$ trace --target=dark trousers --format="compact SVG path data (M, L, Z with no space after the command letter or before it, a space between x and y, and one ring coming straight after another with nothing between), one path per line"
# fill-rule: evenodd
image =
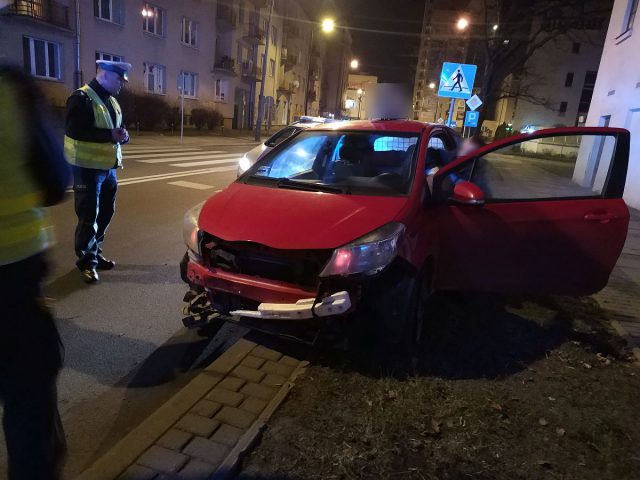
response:
M50 480L60 478L60 470L66 449L63 430L57 407L56 379L62 363L62 345L52 316L43 303L40 294L40 283L46 271L46 264L42 254L10 265L0 266L0 399L4 407L3 424L9 459L9 480Z
M74 182L75 212L78 218L78 223L75 233L75 251L78 258L76 264L80 270L95 268L98 262L97 257L102 254L102 246L106 231L114 214L117 185L116 169L101 170L78 167L73 166Z

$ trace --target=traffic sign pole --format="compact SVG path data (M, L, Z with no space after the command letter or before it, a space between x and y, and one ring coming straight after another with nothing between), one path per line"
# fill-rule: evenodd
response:
M448 121L449 127L453 122L453 116L455 104L455 98L451 98L450 104L450 108L448 117Z

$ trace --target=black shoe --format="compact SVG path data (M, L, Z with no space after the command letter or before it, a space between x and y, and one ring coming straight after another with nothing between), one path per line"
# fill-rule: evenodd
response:
M87 269L81 270L81 275L85 283L92 284L99 282L99 278L98 274L95 269L91 268L92 269Z
M102 255L98 255L97 258L98 263L96 269L99 270L110 270L114 268L116 264L115 261L106 259Z

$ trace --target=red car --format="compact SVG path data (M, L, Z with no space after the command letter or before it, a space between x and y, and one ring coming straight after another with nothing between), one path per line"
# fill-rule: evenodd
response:
M499 140L463 157L456 157L461 139L451 128L412 121L380 120L347 122L313 127L284 142L260 160L231 185L185 216L185 240L189 249L183 265L183 279L202 292L216 317L269 329L334 325L350 326L354 332L369 330L391 342L412 341L420 336L425 303L432 292L440 290L586 295L604 288L623 247L630 215L622 198L629 154L629 131L611 128L568 128L544 130ZM204 317L193 316L184 323L197 326Z

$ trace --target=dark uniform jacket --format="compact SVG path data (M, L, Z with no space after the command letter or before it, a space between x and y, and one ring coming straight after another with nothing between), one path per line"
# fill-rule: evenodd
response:
M96 128L92 104L90 99L83 91L77 90L68 98L66 105L66 120L65 133L69 137L76 140L100 143L106 143L113 142L111 131L108 129ZM110 93L103 88L95 78L88 84L99 96L107 107L114 125L116 121L116 115L109 99Z

